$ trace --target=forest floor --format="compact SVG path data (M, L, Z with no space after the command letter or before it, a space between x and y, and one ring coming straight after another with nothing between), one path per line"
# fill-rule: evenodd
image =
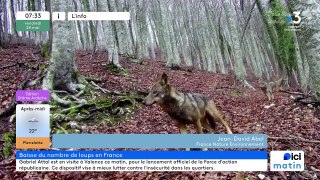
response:
M91 77L98 77L102 80L98 85L110 91L125 92L147 92L157 75L164 72L168 74L170 81L179 91L206 94L214 101L224 117L229 123L234 133L265 134L274 137L292 138L297 140L274 140L268 141L268 151L275 150L303 150L305 154L305 171L301 172L183 172L15 172L15 153L8 158L0 157L0 179L18 179L42 178L55 179L189 179L243 179L247 177L251 179L258 179L259 173L267 177L264 179L320 179L320 145L308 142L296 141L301 139L320 140L320 120L312 106L307 106L295 103L290 96L295 96L284 92L275 92L275 100L269 101L259 88L257 80L250 82L257 90L243 88L241 84L234 84L233 75L216 74L181 66L173 70L166 67L164 62L160 60L146 60L141 63L133 63L122 58L121 63L126 70L125 73L114 72L106 70L108 55L104 52L98 52L91 57L91 53L79 50L76 55L78 67L83 75ZM38 49L31 47L14 45L4 49L0 49L0 114L10 106L15 97L15 92L24 81L29 79L33 80L42 75L42 67L48 65L47 61L41 57ZM97 123L79 122L87 127L80 133L119 133L126 134L130 133L145 134L166 134L179 133L178 129L167 114L163 112L158 105L148 107L138 104L129 118L122 120L111 126L104 123ZM15 132L15 122L8 122L13 112L1 118L0 129L0 149L4 148L3 134L7 132ZM225 129L220 124L216 131L220 133L225 133ZM29 89L41 88L40 84L26 87ZM285 90L292 91L297 91L292 88ZM193 133L194 128L189 127ZM12 151L16 149L13 144Z

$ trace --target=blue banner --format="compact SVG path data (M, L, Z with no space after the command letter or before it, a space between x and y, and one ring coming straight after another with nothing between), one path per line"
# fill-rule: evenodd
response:
M268 157L267 151L104 151L100 150L94 151L93 150L87 151L83 150L75 151L68 151L64 150L54 151L50 150L38 151L23 151L19 150L21 151L16 151L16 159L240 159L267 159Z
M52 134L52 147L55 148L254 148L256 149L267 148L267 135L263 134Z

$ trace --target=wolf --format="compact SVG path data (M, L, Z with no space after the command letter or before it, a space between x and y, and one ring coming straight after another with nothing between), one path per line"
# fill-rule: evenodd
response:
M214 133L214 129L216 125L216 121L220 122L226 129L227 134L232 134L231 128L228 124L222 117L216 106L213 101L206 96L202 94L192 93L184 93L180 92L174 87L169 83L168 77L165 73L158 75L154 84L151 88L149 93L144 99L142 103L145 105L150 106L156 103L173 119L176 126L178 127L181 134L187 134L187 124L191 124L195 125L198 134L204 134L204 129L209 132Z
M263 92L267 97L269 101L274 99L273 93L277 91L282 90L282 86L284 85L285 81L283 78L284 77L282 77L277 80L273 82L262 82L259 78L260 87Z

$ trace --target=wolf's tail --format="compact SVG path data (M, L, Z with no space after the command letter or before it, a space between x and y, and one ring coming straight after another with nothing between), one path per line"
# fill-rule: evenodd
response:
M221 123L226 129L228 134L233 134L230 127L227 122L223 119L221 115L217 109L215 105L211 100L208 104L208 108L207 106L206 112L209 116L208 120L210 124L213 128L216 126L215 120Z

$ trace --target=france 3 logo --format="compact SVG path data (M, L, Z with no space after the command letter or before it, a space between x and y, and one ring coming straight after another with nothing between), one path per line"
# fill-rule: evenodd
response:
M292 24L300 24L301 20L300 12L294 11L296 12L293 12L291 16L287 16L287 21Z
M302 151L271 151L270 154L270 171L303 171L304 169L304 152Z
M285 17L287 18L287 22L289 23L288 28L284 29L287 31L301 31L301 21L302 19L300 15L300 12L294 11L296 12L294 12L289 16Z

